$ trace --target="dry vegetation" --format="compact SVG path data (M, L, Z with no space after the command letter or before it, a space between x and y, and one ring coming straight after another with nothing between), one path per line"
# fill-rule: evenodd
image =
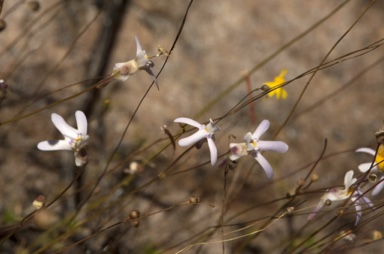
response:
M0 253L375 253L381 248L383 193L373 196L370 191L380 182L381 172L362 174L358 168L359 163L372 162L372 156L354 151L361 147L378 148L375 134L383 124L384 65L381 45L384 37L383 1L291 1L231 0L218 1L68 0L53 1L49 0L0 0L2 4L0 19L0 77L8 86L0 84L0 187ZM40 141L63 138L50 119L52 112L60 115L74 127L76 110L83 110L88 120L88 164L76 168L72 151L43 152L35 147ZM274 169L274 178L269 180L260 165L250 156L241 158L235 166L227 160L230 142L242 142L244 134L255 129L264 118L272 123L262 140L283 140L290 148L285 154L263 152ZM172 53L150 59L156 64L152 69L159 83L159 92L146 71L138 71L126 81L116 80L101 89L95 88L98 82L112 73L115 64L133 59L136 53L135 34L150 57L158 54L159 45ZM329 188L343 186L345 173L351 169L358 180L352 189L361 189L364 197L372 199L375 210L363 205L361 221L355 226L356 214L353 201L348 199L325 206L310 222L306 219ZM177 141L196 131L187 125L185 134L179 124L172 122L180 116L207 123L210 117L221 127L214 135L219 157L218 162L212 167L207 143L200 149L178 146ZM261 89L264 83L273 80L284 69L288 70L283 85L288 94L288 98L278 100ZM36 209L37 198L45 197L43 208ZM366 180L377 176L376 182Z

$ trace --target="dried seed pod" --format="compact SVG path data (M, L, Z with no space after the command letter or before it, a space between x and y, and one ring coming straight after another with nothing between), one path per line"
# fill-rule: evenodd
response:
M200 198L199 197L191 196L189 199L188 203L191 204L196 204L200 203Z
M28 4L28 6L31 10L36 12L40 10L40 5L39 1L29 1Z
M124 169L124 171L123 172L127 174L133 175L137 173L142 172L144 170L144 166L142 165L141 161L132 161L131 163L130 161L129 167Z
M133 220L140 218L141 214L140 211L136 210L134 210L130 212L129 217L132 221Z
M384 145L384 125L382 128L375 133L376 139L378 144L380 144Z
M311 179L312 182L314 182L318 181L319 177L319 175L314 173L315 174L312 174L310 179Z
M287 215L291 215L295 209L292 205L291 207L287 207L286 209Z
M138 228L140 225L140 221L136 220L132 221L131 222L131 226L136 227L134 228Z
M368 176L369 183L370 182L371 183L375 183L377 180L377 175L372 173Z
M261 88L261 90L265 92L270 90L270 87L267 85L262 85Z
M162 131L167 135L171 142L174 150L176 149L176 146L175 141L172 134L171 133L168 128L167 125L163 125L161 128Z
M373 240L379 240L383 238L381 231L375 230L373 232Z

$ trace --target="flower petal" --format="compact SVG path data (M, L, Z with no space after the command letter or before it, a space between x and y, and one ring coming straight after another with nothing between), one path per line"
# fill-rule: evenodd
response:
M178 143L181 146L188 146L194 144L200 140L206 137L206 131L204 130L200 130L190 136L179 140Z
M212 138L207 138L209 148L211 157L211 164L214 165L216 163L217 159L217 149L215 144Z
M266 174L269 179L271 179L272 178L274 173L272 168L268 161L265 158L265 157L258 152L257 152L255 157L254 157L259 163L262 167Z
M146 55L146 51L143 50L143 51L138 52L138 53L135 58L135 61L136 69L142 69L149 68L151 64L151 62L147 59Z
M349 187L357 181L357 179L355 178L353 178L353 174L354 174L353 170L351 170L347 172L344 179L344 184L346 192L348 192Z
M52 121L55 126L62 134L63 135L71 138L76 139L78 135L78 131L74 128L68 125L63 118L59 115L55 113L52 113L51 118Z
M202 126L203 125L194 120L189 118L183 117L179 117L181 118L177 118L173 121L177 123L182 123L190 125L200 129Z
M159 87L158 82L155 75L153 73L151 69L149 68L145 68L144 70L148 73L155 83L159 91Z
M374 196L380 193L384 186L384 176L382 176L379 181L379 182L374 188L371 194Z
M367 153L373 156L375 155L375 150L374 150L370 148L360 148L355 151L357 152L362 152Z
M82 111L76 111L75 116L76 116L76 120L78 129L83 135L87 135L87 119L85 115Z
M43 141L39 143L38 143L37 147L39 150L46 151L65 150L72 150L72 148L70 144L67 141L63 140L49 140L47 141Z
M142 47L139 40L137 36L135 36L135 39L137 48L136 55L137 55L142 51Z
M260 137L269 129L270 123L268 120L263 120L259 125L253 134L252 137L253 138L257 140L259 140Z
M252 134L253 133L249 132L244 136L244 141L248 144L252 142Z
M368 163L363 163L359 165L358 164L358 169L363 173L367 172L371 167L372 163L370 162ZM378 170L377 165L375 165L373 166L371 171L376 171Z
M273 151L281 153L283 153L287 151L289 147L288 146L286 143L279 141L258 141L256 146L260 148L260 150L266 150Z

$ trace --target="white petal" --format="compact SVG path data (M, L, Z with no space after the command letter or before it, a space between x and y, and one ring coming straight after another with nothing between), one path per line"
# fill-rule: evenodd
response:
M173 121L177 123L182 123L190 125L200 129L202 126L203 125L194 120L189 118L183 117L179 117L181 118L177 118Z
M56 128L62 133L62 135L75 139L77 138L78 131L74 128L68 125L63 118L59 115L55 113L54 112L51 116L51 119Z
M380 193L384 186L384 177L383 175L380 179L380 181L374 188L371 194L374 196Z
M351 170L347 172L345 176L344 181L345 190L348 191L349 187L358 180L355 178L353 178L353 174L354 174L353 170Z
M143 51L142 50L142 47L139 40L137 36L135 36L136 45L137 47L137 51L136 52L138 53L136 53L138 56L139 52Z
M214 165L216 163L217 159L217 149L215 144L212 138L207 138L209 148L211 157L211 164Z
M374 150L370 148L360 148L355 151L357 152L362 152L367 153L373 156L375 155L375 150Z
M358 164L358 169L363 173L367 172L371 167L372 163L370 162L368 163L363 163L359 165ZM378 169L376 165L373 166L371 171L377 171L377 169Z
M242 157L240 156L235 154L231 154L230 153L229 158L231 161L235 161L239 159L240 158Z
M113 72L117 71L115 72L120 71L120 69L127 63L125 62L123 63L116 63L114 68L113 71Z
M263 120L259 125L253 134L252 137L257 140L269 129L270 123L268 120Z
M76 111L75 116L76 116L76 120L78 129L83 135L87 135L87 119L85 115L82 111Z
M67 141L63 140L49 140L47 141L39 142L37 146L39 150L45 151L64 150L72 150L72 148L70 144Z
M244 136L244 140L247 144L252 142L252 134L253 133L249 132Z
M139 51L135 59L136 67L136 69L139 68L137 69L149 68L149 66L147 66L151 63L146 57L146 51ZM136 72L138 70L134 71ZM133 71L132 75L134 73Z
M343 189L336 187L334 188L332 188L326 195L326 199L330 200L331 201L337 201L347 199L349 196L348 192Z
M270 179L272 178L274 173L272 168L268 161L265 158L265 157L258 152L257 151L255 158L257 160L264 170L268 178Z
M283 142L279 141L258 141L256 145L261 149L259 150L268 150L277 152L282 153L286 152L288 149L289 148L287 144Z
M84 165L88 163L88 156L86 152L84 153L85 152L79 153L81 152L76 152L74 153L75 161L75 165L79 167Z
M200 130L190 136L179 140L178 143L181 146L188 146L194 144L200 140L206 137L206 131L204 130Z

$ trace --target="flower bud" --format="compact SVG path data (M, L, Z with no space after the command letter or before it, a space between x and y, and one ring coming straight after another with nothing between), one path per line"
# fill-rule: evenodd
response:
M191 204L196 204L200 203L200 198L199 197L191 196L189 199L188 203Z
M318 181L319 177L319 175L315 173L313 174L312 174L310 179L311 179L312 182L314 182Z
M129 217L131 220L137 219L140 218L141 214L140 211L136 210L134 210L130 212Z
M32 205L37 209L41 209L45 204L45 196L41 195L39 195L39 197L38 195L34 201L33 201Z

